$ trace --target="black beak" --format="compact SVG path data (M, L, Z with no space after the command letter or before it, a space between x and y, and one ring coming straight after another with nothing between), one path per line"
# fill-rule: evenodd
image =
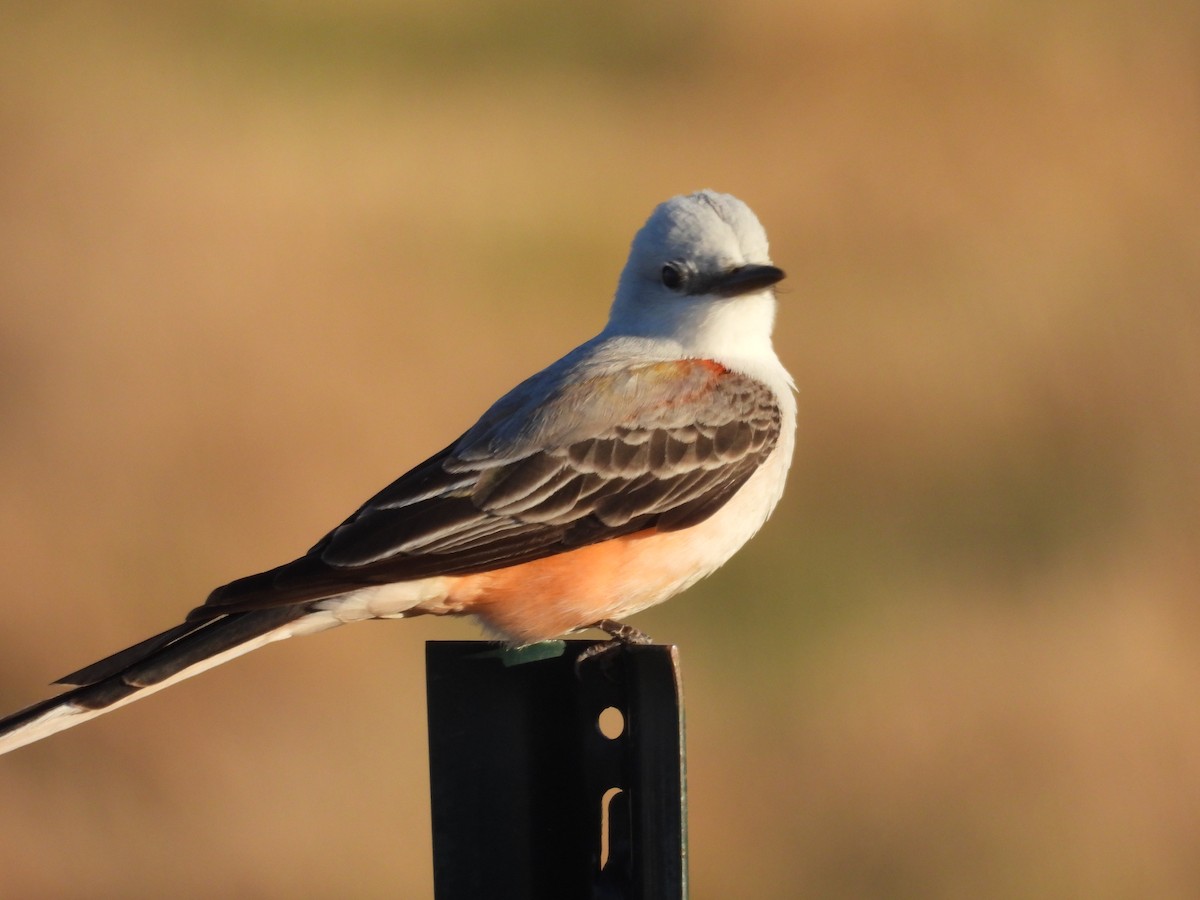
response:
M734 269L718 277L711 285L708 292L724 297L730 298L763 290L781 281L786 275L782 269L770 265L748 264Z

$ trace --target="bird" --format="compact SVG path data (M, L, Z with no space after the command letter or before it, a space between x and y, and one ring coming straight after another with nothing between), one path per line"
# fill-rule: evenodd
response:
M182 623L57 680L72 688L0 720L0 755L86 721L270 643L362 620L434 615L474 616L491 636L518 647L598 627L618 642L647 639L621 619L676 595L721 566L760 529L781 498L793 454L797 414L794 383L772 347L777 285L786 274L771 262L767 235L752 209L731 194L702 190L660 203L635 235L602 331L503 395L461 436L381 490L296 560L218 587Z

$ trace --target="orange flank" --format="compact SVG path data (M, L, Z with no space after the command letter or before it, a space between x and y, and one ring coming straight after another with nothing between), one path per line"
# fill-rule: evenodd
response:
M489 627L521 645L549 639L607 618L619 618L649 606L699 577L696 560L704 555L695 531L705 530L703 525L683 531L662 533L649 530L526 563L467 576L448 578L446 599L433 611L475 615Z

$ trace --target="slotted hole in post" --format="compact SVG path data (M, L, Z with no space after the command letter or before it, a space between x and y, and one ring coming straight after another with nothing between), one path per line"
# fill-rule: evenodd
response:
M610 706L600 712L597 723L600 733L609 740L614 740L623 734L625 726L624 716L618 708Z
M611 823L610 814L610 806L613 798L622 791L619 787L608 788L602 796L601 811L600 869L603 870L607 864L610 853L611 836L610 831Z

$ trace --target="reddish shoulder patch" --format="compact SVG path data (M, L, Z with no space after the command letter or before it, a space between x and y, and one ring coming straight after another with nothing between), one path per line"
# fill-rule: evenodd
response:
M719 377L728 373L729 369L721 363L708 359L689 358L651 364L651 368L665 376L678 379L693 377Z
M696 359L686 361L693 364L707 369L717 376L727 374L730 370L722 364L713 360L707 359Z

